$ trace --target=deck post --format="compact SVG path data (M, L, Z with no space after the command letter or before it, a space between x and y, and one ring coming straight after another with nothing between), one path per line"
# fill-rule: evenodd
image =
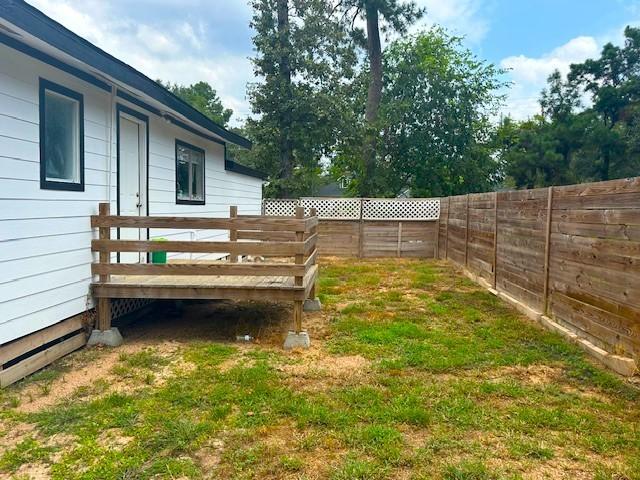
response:
M294 326L296 334L302 332L302 321L303 301L296 301L294 307ZM295 213L296 218L300 219L304 219L304 207L297 205ZM304 229L302 230L297 230L295 234L297 242L303 242L305 233ZM304 264L304 254L295 254L295 262L298 266ZM295 276L295 286L303 286L303 276Z
M304 306L304 301L300 300L295 300L293 310L293 330L289 332L284 344L284 349L303 348L309 348L310 344L308 333L302 330L302 318ZM296 242L304 242L305 230L303 226L302 229L295 232ZM304 219L304 207L297 205L294 216L298 219ZM304 277L298 275L294 277L294 286L302 286L304 281ZM300 265L304 264L304 254L295 254L295 264Z
M96 328L101 331L109 330L111 327L111 303L109 298L100 298L98 301L98 313L97 317ZM110 216L110 203L99 203L99 216ZM107 227L101 227L99 230L99 236L100 240L110 240L111 236L111 230ZM110 264L111 252L104 251L99 253L99 257L100 263L106 264ZM110 280L110 275L106 274L102 274L98 277L101 283L108 283Z
M237 232L236 228L232 226L229 231L229 240L232 242L236 242L238 238ZM237 206L230 206L230 218L233 219L237 218ZM232 263L237 263L238 259L238 255L232 252L229 256L229 261Z
M110 298L98 298L97 311L97 318L95 328L92 332L87 342L88 346L95 345L119 346L124 341L118 329L112 327L111 302ZM99 227L99 240L110 240L111 236L111 229L108 227ZM102 250L99 254L99 260L101 264L109 264L111 259L111 252ZM110 216L110 203L99 203L99 216ZM100 274L99 279L101 283L108 283L110 280L110 274Z
M305 301L303 311L308 312L320 311L322 306L320 301L317 297L317 278L313 284L310 290L309 297ZM310 208L310 217L317 217L317 208ZM313 226L310 232L310 236L311 235L317 234L318 228L317 226Z

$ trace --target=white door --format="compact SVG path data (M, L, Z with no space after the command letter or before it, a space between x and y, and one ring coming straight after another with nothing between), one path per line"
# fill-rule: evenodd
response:
M121 112L119 122L119 203L120 215L127 216L142 216L147 214L146 207L146 124ZM138 229L120 228L119 238L123 240L139 240L147 238L147 229ZM143 262L146 258L146 254L122 252L120 256L120 263L136 263Z

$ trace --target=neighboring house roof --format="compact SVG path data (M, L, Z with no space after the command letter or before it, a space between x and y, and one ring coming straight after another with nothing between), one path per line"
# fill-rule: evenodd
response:
M337 182L333 182L328 184L324 185L318 189L316 196L321 197L342 197L344 193L345 189Z
M156 82L137 70L82 38L22 0L0 0L0 18L4 18L13 25L69 56L140 92L181 115L188 120L225 141L247 148L253 147L251 141L219 125ZM0 43L11 44L15 39L2 33L0 27ZM109 86L98 78L94 78L94 82ZM118 89L118 96L130 100L122 95ZM247 167L242 167L250 171L255 172ZM34 49L27 45L27 49ZM82 72L72 66L76 71Z

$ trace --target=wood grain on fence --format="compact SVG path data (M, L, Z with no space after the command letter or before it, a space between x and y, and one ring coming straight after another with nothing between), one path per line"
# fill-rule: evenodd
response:
M320 220L318 228L318 238L317 247L320 255L333 256L374 258L386 257L421 258L434 258L436 247L438 227L438 221L422 221L410 220L406 221L360 220Z
M461 265L496 288L535 311L551 316L554 320L597 346L615 354L640 359L640 177L596 183L508 192L473 194L469 196L467 205L464 195L443 200L441 208L443 219L439 227L440 258L448 258Z

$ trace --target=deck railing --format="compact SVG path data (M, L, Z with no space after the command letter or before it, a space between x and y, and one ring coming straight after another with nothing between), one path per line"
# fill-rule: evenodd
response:
M110 283L112 275L235 276L282 276L293 277L295 286L307 285L312 280L305 278L313 276L317 257L316 249L318 220L315 210L306 218L302 206L296 209L295 216L287 217L237 214L237 207L230 207L230 218L124 216L110 215L109 203L99 203L99 214L91 217L91 227L99 229L99 238L92 240L92 250L99 253L99 261L92 264L92 275L99 275L99 284ZM111 238L111 228L229 230L229 241L182 241L124 240ZM175 253L228 254L228 262L204 263L185 260L178 263L155 264L151 263L112 263L111 254L115 252L159 252ZM248 255L270 258L281 257L290 261L239 262L239 258ZM294 308L296 327L301 323L301 308ZM97 329L103 329L110 320L105 318L102 326L99 313ZM311 295L315 294L315 286L311 286Z

